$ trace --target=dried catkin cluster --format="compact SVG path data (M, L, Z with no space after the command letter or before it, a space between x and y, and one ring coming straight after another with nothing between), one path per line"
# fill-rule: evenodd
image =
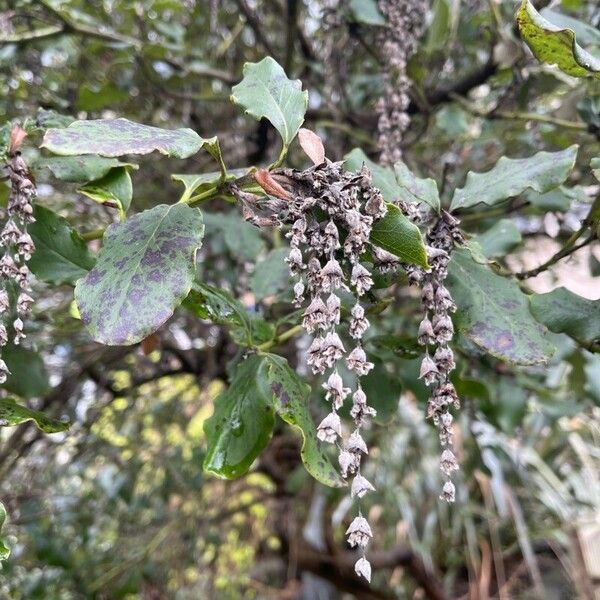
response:
M384 93L378 102L377 109L379 116L378 126L379 136L379 146L381 150L381 163L386 164L393 164L402 158L401 144L404 132L409 127L410 119L407 111L410 103L409 91L411 83L406 71L409 58L416 53L419 40L425 29L428 2L424 0L378 0L379 7L388 25L382 30L380 42L384 64Z
M455 501L455 487L451 480L452 473L458 469L458 463L452 448L452 428L453 418L449 410L450 405L459 408L459 399L453 384L449 380L450 373L455 367L454 356L449 344L453 337L454 329L449 313L455 311L456 307L448 290L444 285L451 251L455 243L463 243L464 239L458 227L458 221L447 212L442 211L427 233L428 259L431 265L431 271L425 272L416 268L410 270L409 277L412 282L421 284L421 300L424 311L424 316L419 326L418 335L418 342L426 347L426 354L421 365L420 376L431 389L431 393L427 407L427 416L432 418L438 428L442 450L440 462L440 468L446 479L440 497L449 502Z
M395 259L386 252L371 246L369 239L373 223L384 216L387 210L380 191L372 185L370 173L364 166L359 174L344 171L342 162L325 161L305 170L282 169L273 180L263 173L256 176L263 188L286 201L271 201L271 209L277 216L279 223L289 226L290 253L286 260L292 274L297 280L294 289L296 307L306 306L303 315L303 326L314 338L307 352L307 361L315 374L327 375L323 387L332 410L316 428L319 440L338 445L340 470L344 478L352 477L351 496L359 499L375 488L360 472L361 458L369 452L360 430L376 411L368 405L366 396L359 379L368 374L374 365L369 362L361 341L369 325L361 299L373 285L371 271L359 261L366 249L371 250L376 265L389 268ZM347 529L348 544L359 549L361 555L355 566L356 573L370 580L372 567L365 557L365 550L372 536L371 528L360 512ZM340 334L342 289L354 295L355 299L347 325L345 342ZM351 415L356 429L344 440L341 420L338 412L350 395L352 399ZM357 384L355 391L345 386L338 368L342 359L356 376ZM249 219L258 224L265 224L265 217L252 216L257 201L238 193ZM347 348L349 339L353 347Z
M33 240L27 232L27 224L34 222L32 202L36 196L36 188L26 164L18 151L25 134L19 127L12 131L9 155L6 167L10 184L10 194L7 209L7 219L0 234L0 244L5 251L0 261L0 275L2 279L0 290L0 314L3 318L0 322L0 346L5 346L10 339L6 326L6 319L12 320L13 343L18 345L25 336L23 332L24 324L23 320L30 313L33 299L29 294L29 270L26 264L30 259L34 251ZM6 381L9 371L4 361L0 358L0 384ZM11 299L15 306L11 307Z

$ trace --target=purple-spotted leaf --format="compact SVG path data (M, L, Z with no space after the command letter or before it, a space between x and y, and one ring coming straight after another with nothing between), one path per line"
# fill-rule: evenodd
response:
M56 154L65 156L94 154L107 157L116 157L132 154L146 154L156 151L168 156L184 159L194 154L206 143L212 146L216 143L215 138L205 140L189 128L171 130L159 128L133 122L123 118L76 121L67 127L58 129L48 129L43 139L41 146Z
M529 365L543 363L553 354L554 347L545 337L547 329L534 319L529 309L528 298L513 280L497 275L488 266L476 263L468 249L457 249L453 254L449 267L447 285L456 303L458 309L453 319L457 330L485 351L493 356L513 364Z
M194 277L196 252L200 248L204 232L204 225L200 211L183 204L161 205L135 215L123 223L110 225L104 237L104 244L95 266L84 279L80 279L75 289L75 297L83 323L96 341L109 345L127 345L137 343L164 324L190 291Z

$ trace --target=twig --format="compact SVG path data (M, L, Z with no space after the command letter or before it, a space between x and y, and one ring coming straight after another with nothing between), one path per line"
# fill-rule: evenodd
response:
M485 111L475 106L459 94L452 92L448 96L457 102L467 110L475 115L483 118L530 121L534 121L551 124L569 129L581 131L587 131L588 127L586 123L570 121L549 115L528 112L506 111L497 110Z
M596 237L592 235L582 242L578 244L575 244L587 228L587 225L573 234L567 241L564 246L544 263L533 269L518 273L514 276L521 280L535 277L553 266L563 258L572 254L592 242Z

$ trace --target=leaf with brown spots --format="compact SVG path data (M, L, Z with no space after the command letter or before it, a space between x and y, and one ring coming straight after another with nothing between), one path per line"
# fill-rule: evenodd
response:
M531 365L546 362L554 350L554 346L545 338L546 328L535 320L529 310L528 299L513 280L497 275L487 266L475 262L467 249L458 249L453 254L450 264L447 285L456 303L458 309L453 319L457 330L489 354L513 364Z
M323 445L317 438L315 425L311 417L308 405L308 400L310 389L289 366L285 358L274 354L265 354L265 366L267 383L272 394L275 412L287 423L299 429L303 439L301 457L306 469L315 479L330 487L340 487L345 485L343 480L325 452Z
M182 203L170 206L160 205L133 216L125 222L111 225L105 233L104 243L95 266L84 279L79 280L75 289L75 297L83 323L96 341L109 345L129 345L139 342L166 322L190 291L195 273L195 256L202 243L204 228L201 212Z

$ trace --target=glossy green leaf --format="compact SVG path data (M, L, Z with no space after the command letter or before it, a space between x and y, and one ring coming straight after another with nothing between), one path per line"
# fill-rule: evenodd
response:
M43 157L36 161L33 166L34 170L49 169L56 178L66 182L77 183L81 184L100 179L109 173L113 167L124 167L137 168L137 166L130 163L124 163L115 158L108 158L100 156L90 155L82 155L80 156L63 156Z
M70 424L58 420L47 417L44 413L30 409L25 406L18 404L14 398L6 397L8 398L0 398L0 427L5 426L16 426L29 421L33 421L40 430L46 433L53 433L65 431L69 428Z
M261 379L265 377L262 367L264 357L253 355L238 364L228 389L217 397L214 402L214 414L203 423L208 446L204 462L204 469L221 477L229 479L235 479L246 473L254 461L270 440L275 420L272 402L265 383Z
M558 333L565 333L577 340L588 342L600 341L600 300L589 300L574 293L563 287L559 287L551 292L543 294L532 295L530 299L531 311L535 318L553 332Z
M386 216L374 223L370 236L371 242L398 257L405 263L417 265L428 269L427 255L423 239L420 231L417 226L404 215L397 206L388 203Z
M481 203L492 205L496 203L518 195L530 188L542 194L556 187L565 181L574 166L577 154L578 146L574 145L562 151L556 152L540 152L530 157L522 159L511 159L503 156L490 171L483 173L468 172L464 188L455 190L450 209L468 208Z
M507 219L500 219L490 228L475 238L479 244L485 257L490 258L496 258L505 256L521 243L522 237L520 232L514 221Z
M400 161L395 164L394 169L397 182L401 189L401 193L400 198L405 201L416 203L424 202L437 212L440 210L440 199L437 184L432 178L420 178L410 171L406 164Z
M276 295L290 287L289 269L284 260L290 250L286 248L278 248L270 251L264 259L256 264L255 269L250 280L250 288L258 301L270 296Z
M196 281L190 293L183 303L185 307L201 318L230 327L231 336L238 344L246 346L253 346L272 339L275 333L274 326L263 319L251 313L238 301L225 291Z
M47 372L42 358L40 354L20 345L15 345L11 343L2 348L2 358L5 362L10 373L1 388L22 398L27 398L42 397L50 390L50 386Z
M553 353L554 347L545 337L546 328L537 322L530 313L528 299L513 280L495 274L489 267L476 263L467 249L456 249L453 254L449 267L447 285L458 308L453 318L456 329L489 354L510 363L526 365L544 363Z
M95 154L108 157L116 157L129 154L146 154L157 151L165 155L177 158L186 158L196 153L207 142L192 130L188 128L169 130L136 123L123 118L76 121L64 129L47 129L41 146L58 155L74 155Z
M285 358L272 354L264 354L267 384L272 393L272 400L277 414L287 423L297 428L301 433L303 440L301 451L301 458L308 472L316 479L327 486L336 487L344 486L344 482L324 450L323 445L317 437L314 423L309 410L308 399L310 392L310 386L303 382L289 366Z
M577 43L575 32L569 28L551 23L538 12L529 0L522 0L517 16L517 23L522 37L538 60L543 63L556 65L564 72L572 76L581 77L592 75L600 78L600 60L585 50Z
M127 167L115 167L108 172L105 176L97 180L88 182L77 191L102 204L108 202L117 204L123 214L127 212L131 204L133 193L132 181Z
M384 199L388 202L394 202L402 197L402 189L396 179L396 176L393 169L389 167L383 167L369 159L362 149L356 148L344 156L344 164L346 169L357 173L362 167L364 163L371 173L373 185L380 190Z
M376 0L349 0L349 7L354 21L368 25L384 26L387 24L385 19L379 10Z
M75 297L84 325L95 340L108 345L126 345L138 342L163 325L190 291L195 273L195 256L202 243L204 228L201 212L184 204L160 205L133 216L123 223L113 224L106 230L103 247L99 254L97 263L84 279L80 280L75 289Z
M0 561L5 560L9 558L11 552L9 548L6 544L4 539L2 536L2 529L6 521L7 514L4 506L2 502L0 502Z
M30 225L28 230L35 244L36 249L28 265L32 272L40 279L48 283L59 284L67 283L74 284L80 278L85 276L95 263L95 259L88 249L86 243L64 218L37 203L34 208L35 222Z
M233 87L231 97L232 101L242 106L246 113L258 120L265 118L275 127L280 134L285 147L289 146L303 123L308 104L308 92L302 90L301 81L288 79L282 67L272 57L267 57L257 63L245 63L243 70L243 78L241 82Z

